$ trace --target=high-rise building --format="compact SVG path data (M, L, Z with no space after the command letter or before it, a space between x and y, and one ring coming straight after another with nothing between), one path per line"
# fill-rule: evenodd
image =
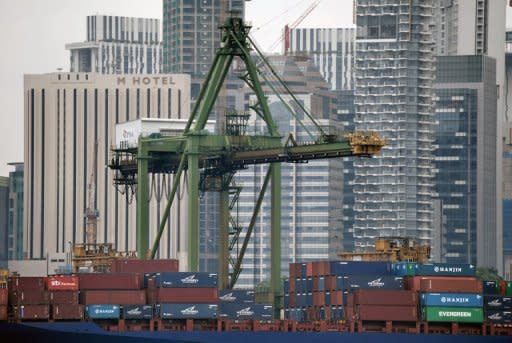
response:
M356 33L355 27L347 28L296 28L290 30L290 52L307 54L323 76L330 85L332 90L352 90L354 87L354 72L353 72L355 57L356 41L355 37Z
M97 234L97 243L111 243L119 251L134 251L136 247L136 201L133 187L115 187L113 181L115 173L108 166L112 157L111 149L116 143L116 124L143 118L186 120L190 112L190 77L186 75L100 75L96 73L52 73L37 75L25 75L24 86L25 120L25 134L24 235L24 249L29 259L45 258L46 254L69 252L69 245L86 242L86 221L84 213L89 204L87 191L89 183L96 186L92 205L99 211ZM178 236L187 226L186 218L179 219L181 212L176 207L186 208L186 200L182 205L174 204L172 211L174 220L169 220L163 234L158 256L162 258L177 257L178 249ZM150 226L156 228L166 202L162 192L168 195L169 191L152 186L153 194L150 204ZM165 186L170 187L172 175L153 175L152 184L164 184L159 180L165 177ZM126 130L120 134L128 137L137 134ZM150 240L154 237L155 231L150 229Z
M9 177L0 177L0 268L7 268L8 262L8 234L9 212Z
M66 44L66 49L70 50L71 72L91 72L103 74L159 74L162 70L162 49L160 41L160 21L155 19L99 15L87 16L87 40L83 42Z
M355 125L357 130L373 130L379 132L387 142L380 155L370 159L355 160L354 194L355 198L355 222L354 226L355 248L361 250L370 249L374 244L374 239L379 236L400 236L416 238L421 244L430 244L433 221L432 194L434 190L432 168L433 130L432 89L434 74L431 25L433 0L390 1L384 0L357 0L356 9L357 22L355 100L356 108Z
M329 159L282 165L282 195L281 240L282 254L281 267L283 275L287 274L289 262L335 258L337 252L341 250L343 241L342 208L343 161L339 159ZM341 130L341 125L336 120L336 97L318 71L307 59L290 56L270 56L268 61L275 66L276 72L291 86L294 94L312 114L324 129ZM267 191L242 265L242 271L237 286L248 287L257 285L270 278L270 195ZM268 165L255 165L241 171L237 175L236 182L243 187L240 196L238 218L245 228L250 221L255 203L267 171ZM302 127L298 119L292 116L276 94L273 94L264 84L264 90L269 90L267 99L274 119L285 140L291 132L297 141L302 142L313 140ZM266 125L257 115L252 115L247 130L249 134L266 132ZM310 132L318 134L313 124L299 114L299 118ZM288 94L279 94L292 108L294 103ZM242 230L242 240L245 234Z
M507 280L512 279L512 124L509 124L503 128L506 130L505 136L503 157L503 240L502 238L503 246L503 277Z
M356 27L346 28L298 28L289 30L290 53L307 56L318 69L331 88L337 95L337 120L342 124L345 131L350 132L354 130L354 116L355 112L354 101L354 72L356 41ZM342 203L343 209L343 250L351 252L354 248L353 228L354 222L354 197L353 192L354 170L352 158L344 158L343 199Z
M470 56L437 56L437 75L435 84L435 138L434 167L436 196L441 202L441 213L443 219L441 260L452 263L469 263L484 267L496 267L502 260L502 241L497 229L497 207L498 199L496 195L496 137L497 105L495 59L482 55Z
M24 192L24 163L10 163L9 165L14 166L14 171L9 173L9 217L8 240L8 260L20 260L24 258L23 253L23 236Z
M192 81L191 99L193 101L198 97L201 85L205 80L213 61L216 52L220 47L221 32L219 28L230 11L239 12L243 17L245 9L245 0L163 0L163 69L165 73L183 73L191 75ZM242 81L228 74L228 84L225 91L221 91L219 98L221 100L220 111L224 111L228 108L241 110L244 105L244 97L241 91L243 85ZM223 126L220 120L217 125Z

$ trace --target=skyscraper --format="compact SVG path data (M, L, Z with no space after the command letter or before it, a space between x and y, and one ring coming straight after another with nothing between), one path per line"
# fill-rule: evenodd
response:
M433 217L432 212L432 195L434 188L431 162L433 147L432 83L434 76L432 31L432 0L391 1L383 0L358 0L356 8L357 32L355 98L356 110L355 125L357 130L376 130L386 139L386 145L379 156L369 159L356 160L354 188L355 202L355 218L354 233L356 249L363 250L373 246L375 236L406 236L418 239L420 243L430 243Z
M14 167L14 171L9 173L9 218L8 241L8 260L18 260L23 259L23 236L24 192L23 194L24 186L24 163L10 163L10 165Z
M343 240L342 213L341 204L342 200L343 164L340 158L282 165L282 214L281 219L282 257L281 264L282 274L286 275L289 263L293 262L334 258L341 247ZM269 56L269 62L274 65L276 72L291 86L295 95L311 113L322 127L341 130L341 125L334 119L336 115L336 97L318 71L308 59L291 56ZM267 191L244 259L238 286L249 287L269 279L270 272L270 195ZM242 186L239 203L239 219L245 228L251 219L253 208L268 167L267 165L255 165L239 172L236 179L237 183ZM274 119L285 140L291 132L297 141L303 142L312 140L296 118L291 115L277 95L270 91L267 84L263 90L268 92L268 103ZM252 134L265 131L265 125L259 117L253 114L249 122L247 131ZM318 133L315 127L308 119L300 119L311 133ZM295 104L288 94L279 94L292 108ZM246 234L243 230L241 238Z
M440 199L443 222L441 260L453 263L469 263L484 267L496 267L502 259L501 238L497 236L497 206L498 200L496 196L496 122L497 118L496 83L496 61L492 58L482 55L470 55L468 56L438 56L437 61L437 75L435 85L435 138L434 167L436 196Z
M0 268L7 268L8 254L8 241L9 207L9 178L5 177L0 177Z
M87 40L83 42L66 44L66 49L70 50L71 56L71 72L94 72L102 74L159 74L162 70L162 49L160 41L160 21L156 19L125 17L100 15L87 16Z

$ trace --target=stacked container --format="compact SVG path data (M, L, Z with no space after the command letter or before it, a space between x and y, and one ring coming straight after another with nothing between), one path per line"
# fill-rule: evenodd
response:
M147 299L149 304L154 304L156 308L156 313L160 319L213 319L217 317L217 305L218 299L217 278L217 274L200 272L193 273L177 272L165 272L146 275L145 278L147 285Z
M434 264L417 264L414 271L415 276L406 276L406 288L420 293L420 311L423 320L427 322L474 323L482 323L483 319L483 313L482 306L483 302L482 293L482 283L475 276L475 266L467 264L432 263Z
M483 281L483 288L484 294L483 298L484 318L486 321L498 324L512 324L512 297L502 295L502 291L498 282L494 281Z
M47 320L50 318L49 305L49 295L45 288L46 281L44 277L11 277L8 281L8 300L12 310L15 320Z
M8 317L7 311L8 307L8 292L7 283L0 283L0 321L6 321Z
M290 264L290 278L284 283L284 298L285 318L300 321L315 321L319 320L336 321L344 319L344 307L347 303L347 298L349 294L361 289L398 290L403 289L403 278L392 274L390 263L386 262L325 261L296 263Z
M247 320L268 321L273 319L273 306L269 304L255 304L255 292L251 290L221 290L219 293L219 309L218 318L238 321L239 320Z
M92 273L90 274L79 274L80 298L80 303L86 306L86 314L89 319L119 319L121 311L120 305L146 305L146 293L141 288L142 279L138 273Z
M397 290L360 289L349 298L347 309L347 315L351 317L349 321L385 321L408 322L416 322L418 319L417 311L418 301L418 295L415 291Z
M82 320L84 317L84 306L79 303L79 280L78 276L63 275L61 276L49 276L46 280L47 287L51 309L52 319L57 320Z

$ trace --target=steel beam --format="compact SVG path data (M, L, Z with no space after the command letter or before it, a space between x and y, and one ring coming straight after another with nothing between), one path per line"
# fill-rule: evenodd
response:
M137 175L138 175L137 196L136 228L136 245L138 257L141 259L146 259L149 245L149 197L148 162L149 156L144 144L143 144L139 138L139 146L137 158L138 162Z
M218 244L218 285L219 289L227 289L229 285L229 265L227 262L229 258L229 200L229 187L224 187L219 193L220 201L220 216Z
M280 292L281 262L281 167L280 163L273 163L270 165L271 171L271 281L271 290L274 296L274 305L275 313L277 313L280 308L280 300L281 296Z
M199 200L199 142L200 136L194 135L189 135L187 150L188 160L188 202L188 218L189 222L188 235L188 270L193 272L199 270Z

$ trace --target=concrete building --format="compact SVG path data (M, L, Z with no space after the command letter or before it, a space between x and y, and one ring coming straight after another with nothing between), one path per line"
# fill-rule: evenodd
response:
M509 124L504 127L505 131L504 136L505 136L503 156L503 233L503 277L508 280L512 279L512 124Z
M343 239L342 208L343 164L341 159L314 160L306 163L282 164L282 215L281 219L282 275L286 275L288 271L288 263L295 262L335 258L336 252L342 250ZM277 73L292 86L293 93L311 112L321 126L333 130L341 130L341 125L336 120L336 97L315 67L306 59L289 56L270 56L269 60L276 68ZM267 191L242 266L238 287L252 287L270 278L270 192ZM245 229L251 218L253 209L267 171L268 165L256 165L241 171L236 175L236 182L243 187L239 202L239 219ZM269 93L268 98L270 109L278 127L283 136L283 145L290 132L300 142L312 141L297 119L290 114L277 95ZM253 114L249 122L247 131L251 134L266 132L266 126L261 119ZM319 134L310 120L302 118L302 122L314 134ZM296 108L295 104L288 94L279 94L292 108ZM245 237L245 231L242 231L241 240Z
M8 254L8 243L9 211L9 177L0 177L0 268L7 268Z
M87 186L92 183L97 186L94 193L94 205L99 211L97 243L112 243L118 251L134 251L136 247L135 236L135 203L134 188L115 188L113 182L114 172L108 168L111 156L110 148L116 143L116 124L142 118L169 119L187 119L189 115L190 87L190 77L186 75L101 75L94 73L52 73L37 75L25 75L24 85L25 121L25 136L24 233L24 249L29 259L42 259L48 254L67 252L72 244L85 242L85 210L87 206ZM177 257L177 234L186 227L186 221L174 221L170 222L163 235L158 255L163 258ZM165 201L158 202L153 196L151 204L150 226L156 227L158 210L165 206ZM170 186L171 176L156 174L155 178L166 178L166 184ZM174 219L181 213L173 208ZM150 239L154 237L155 231L151 230Z
M502 238L497 225L497 209L498 199L496 193L496 136L497 106L495 60L482 54L471 56L437 56L437 75L435 85L435 123L434 182L436 186L436 196L441 202L441 213L443 219L441 260L452 263L469 263L483 267L497 267L502 262Z
M9 217L8 240L8 260L20 260L24 258L23 251L23 235L24 193L24 163L10 163L9 165L14 166L14 171L9 173Z
M354 185L355 207L355 223L354 228L355 248L359 250L373 250L375 236L403 236L415 238L422 244L430 244L433 225L432 195L434 188L432 177L433 126L432 85L434 74L431 27L433 0L398 1L374 0L358 0L356 5L357 31L355 98L356 109L355 126L357 130L373 130L379 132L387 142L379 156L369 159L356 160Z
M158 74L162 72L162 49L160 41L160 21L156 19L125 17L101 15L87 16L87 39L83 42L66 44L66 49L70 51L70 71L105 74Z

